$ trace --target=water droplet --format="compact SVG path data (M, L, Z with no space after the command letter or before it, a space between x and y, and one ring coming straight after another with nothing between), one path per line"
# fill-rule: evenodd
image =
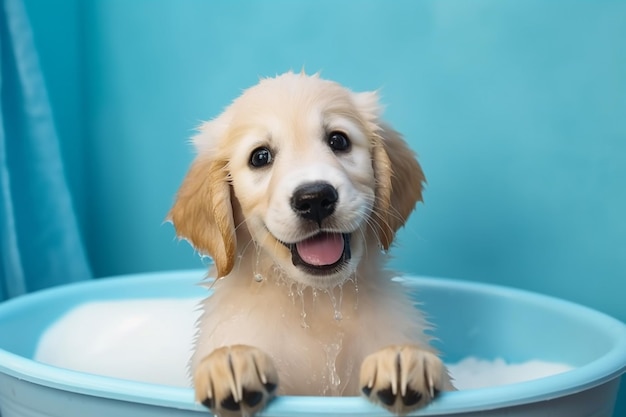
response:
M293 304L295 305L295 296L294 289L293 289L295 284L292 284L288 285L288 295L291 299Z
M259 273L255 273L254 276L254 280L258 283L262 282L264 279L264 277Z
M318 297L318 291L316 288L312 287L312 305L315 307L317 303Z
M339 321L342 320L343 316L341 312L341 310L343 302L343 285L342 285L340 286L339 287L339 291L338 308L335 309L335 313L334 316L335 320Z
M334 310L334 319L338 321L342 320L343 317L341 311L341 305L343 296L342 287L340 286L339 288L340 292L340 296L338 301L337 299L334 292L334 288L327 289L326 291L329 296L331 303L332 306Z
M336 363L338 356L342 349L343 333L339 333L338 338L336 342L323 345L323 349L326 355L327 376L322 377L327 383L324 387L323 391L325 393L330 390L332 396L336 396L342 394L339 388L341 384L341 379L337 371Z
M307 329L309 328L309 326L306 320L306 315L307 317L305 310L303 309L301 313L301 322L300 324L302 328Z
M353 274L350 279L352 282L354 286L354 292L355 294L353 308L356 311L358 308L359 290L356 272Z
M305 329L309 328L309 326L306 320L307 315L306 311L305 300L305 295L304 293L306 288L303 284L298 284L297 289L297 294L300 299L301 305L301 314L300 312L301 320L301 327L305 328Z

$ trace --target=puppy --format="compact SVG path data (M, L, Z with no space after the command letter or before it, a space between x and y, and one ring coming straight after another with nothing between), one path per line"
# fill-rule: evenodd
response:
M404 414L427 404L442 390L453 389L448 373L423 334L427 324L390 271L385 271L386 251L421 197L424 176L414 154L397 133L381 120L381 109L375 92L356 93L321 77L289 72L263 81L242 93L219 117L202 125L194 141L198 154L182 184L169 215L179 237L188 240L199 252L213 258L213 294L204 301L191 367L197 400L219 416L250 415L262 409L273 395L362 395L395 413Z

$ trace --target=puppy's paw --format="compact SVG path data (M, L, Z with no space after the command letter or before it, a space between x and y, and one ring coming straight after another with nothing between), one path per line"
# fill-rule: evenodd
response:
M441 360L436 355L417 346L409 345L402 346L390 346L366 357L362 364L360 376L360 384L363 394L372 402L381 405L395 414L402 415L426 405L432 401L441 390L453 390L447 371Z
M278 380L278 375L271 358L259 349L243 345L234 345L217 349L203 359L194 372L194 383L196 400L206 406L216 415L220 417L250 416L263 408L276 391Z

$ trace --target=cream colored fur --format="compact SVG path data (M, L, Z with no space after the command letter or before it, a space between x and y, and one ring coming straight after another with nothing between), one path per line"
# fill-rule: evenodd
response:
M274 393L296 395L357 395L363 391L369 399L401 414L427 404L439 390L452 389L446 370L427 343L424 318L384 266L394 236L420 199L424 177L414 155L399 135L382 121L376 92L356 93L320 77L289 73L262 81L246 91L217 118L204 124L194 139L198 155L180 189L170 216L180 237L187 239L198 251L213 258L214 293L204 301L195 352L191 361L197 398L219 415L247 415L262 409ZM324 180L338 190L339 199L333 214L321 224L322 230L351 234L351 259L338 270L323 275L311 274L293 264L287 243L295 243L320 232L320 225L297 216L289 204L292 193L300 184ZM332 152L325 139L332 130L345 133L352 143L348 152ZM250 166L250 153L261 145L271 149L272 163L259 169ZM384 392L391 388L393 404ZM419 391L419 400L408 398Z

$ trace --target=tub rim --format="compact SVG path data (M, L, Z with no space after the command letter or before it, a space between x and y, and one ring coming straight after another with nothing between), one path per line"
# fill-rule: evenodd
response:
M551 309L573 316L603 330L614 343L613 347L602 356L587 364L561 374L525 382L477 389L442 393L440 397L425 409L419 415L436 415L504 408L553 399L587 390L604 384L620 377L626 370L626 324L604 313L576 303L540 293L499 285L453 279L408 275L403 275L399 280L409 287L434 287L458 291L474 292L499 297L512 297L520 302L538 303ZM50 388L107 399L187 410L207 410L202 406L193 402L193 389L138 382L91 374L54 367L7 351L0 348L0 372L12 377ZM0 319L14 313L49 300L66 298L76 294L94 292L121 286L130 286L149 281L153 284L175 280L181 282L198 283L206 274L205 270L194 269L121 275L64 285L28 294L0 303ZM289 416L296 409L313 409L320 414L326 413L371 415L380 413L380 409L360 397L281 396L272 401L267 409L268 414Z

